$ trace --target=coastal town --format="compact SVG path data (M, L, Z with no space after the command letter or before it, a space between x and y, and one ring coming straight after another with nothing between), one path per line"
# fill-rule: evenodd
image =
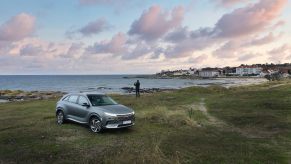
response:
M162 70L161 72L157 73L156 74L157 77L162 78L183 77L209 78L230 77L268 77L273 75L277 75L281 77L282 78L286 78L291 77L291 63L278 64L274 64L270 63L272 64L257 64L249 65L241 64L240 66L234 67L229 67L229 66L221 68L213 68L209 67L198 69L194 68L175 70Z

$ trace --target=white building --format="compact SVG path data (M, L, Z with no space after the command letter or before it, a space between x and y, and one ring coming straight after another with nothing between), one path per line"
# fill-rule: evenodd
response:
M191 74L187 71L189 70L176 70L178 71L174 71L173 74L175 76L189 75Z
M261 67L253 66L239 66L241 67L237 67L236 70L236 74L241 76L248 75L260 75L262 71L262 68Z
M195 75L197 70L193 68L190 68L188 71L189 75Z
M218 77L220 73L219 74L219 70L215 69L201 69L203 70L199 71L199 76L205 78L207 78Z
M174 76L179 76L183 75L181 71L176 71L174 72L173 73Z

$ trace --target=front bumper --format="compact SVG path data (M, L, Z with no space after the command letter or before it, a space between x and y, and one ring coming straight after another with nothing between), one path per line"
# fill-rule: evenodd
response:
M108 119L105 124L104 128L110 129L119 128L130 127L134 125L135 120L135 116L131 114L127 115L117 115L117 117L113 118L108 118ZM130 123L126 123L126 121L130 121Z
M114 129L121 128L130 127L134 125L134 123L130 123L132 124L108 124L104 127L107 129Z

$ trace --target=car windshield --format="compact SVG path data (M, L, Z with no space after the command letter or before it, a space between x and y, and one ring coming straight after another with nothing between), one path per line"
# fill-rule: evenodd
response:
M88 95L88 98L93 106L100 106L111 105L115 105L118 103L116 102L111 98L109 96L103 95Z

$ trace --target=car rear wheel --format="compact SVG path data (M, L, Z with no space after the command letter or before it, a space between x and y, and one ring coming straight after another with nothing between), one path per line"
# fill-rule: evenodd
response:
M102 128L101 122L99 118L95 117L92 117L90 120L90 129L92 132L97 133L101 132Z
M64 113L62 111L58 111L57 114L56 119L57 117L57 124L63 124L64 122Z

